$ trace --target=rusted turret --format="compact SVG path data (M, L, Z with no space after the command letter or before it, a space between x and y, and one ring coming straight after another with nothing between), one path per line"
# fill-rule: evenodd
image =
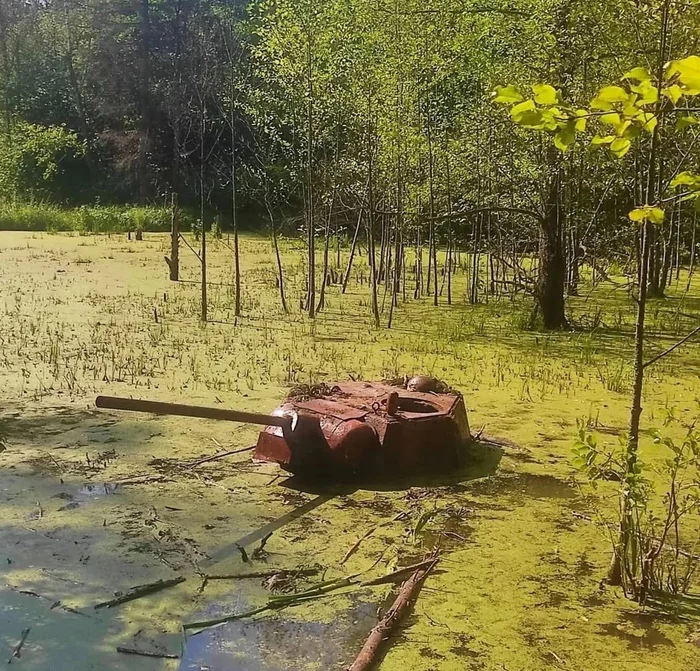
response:
M284 469L302 476L347 479L360 475L391 478L398 476L451 470L461 465L464 446L471 438L464 401L461 395L433 378L420 376L398 386L385 382L341 382L294 390L270 416L223 409L98 396L97 407L207 418L266 425L259 436L255 450L255 460L276 462Z

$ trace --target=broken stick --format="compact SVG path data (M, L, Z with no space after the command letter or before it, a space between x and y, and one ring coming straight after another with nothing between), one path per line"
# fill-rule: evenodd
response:
M245 448L221 452L211 456L203 458L187 463L182 464L182 467L191 468L220 459L237 454L253 450L257 446L253 445Z
M281 569L266 571L226 574L204 574L204 578L208 580L230 580L254 578L267 578L275 576L287 576L291 575L298 576L312 576L318 574L320 570L319 568L310 568L306 569Z
M430 567L431 569L436 559L429 559L419 563L404 567L396 570L391 573L372 579L364 581L360 584L363 586L371 586L394 582L406 575L406 574Z
M356 542L347 552L343 558L340 563L342 565L357 551L362 542L374 533L378 527L374 526L367 531L364 535L359 538Z
M125 654L135 655L153 658L172 659L179 659L178 655L154 651L149 651L130 648L120 646L116 648L117 652Z
M13 659L17 658L18 660L21 656L21 650L28 635L30 631L31 627L22 630L20 639L14 648L12 654L7 663L10 664L12 663Z
M401 587L398 595L392 606L387 612L382 619L372 630L356 659L346 671L367 671L375 662L382 642L391 634L408 610L415 593L422 582L439 560L435 556L426 567L418 569L412 575Z
M127 593L110 600L96 604L94 607L95 609L106 608L110 608L149 595L179 584L187 580L183 576L168 580L161 580L148 584L132 588Z

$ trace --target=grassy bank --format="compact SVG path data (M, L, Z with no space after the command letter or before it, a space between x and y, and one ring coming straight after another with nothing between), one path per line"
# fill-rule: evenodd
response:
M33 203L2 203L0 207L0 231L31 231L95 233L122 232L133 230L141 230L151 232L161 232L170 230L171 213L168 208L151 206L147 207L138 207L118 205L102 205L82 206L78 208L62 208L51 204ZM191 223L189 217L184 216L182 222L183 228L188 228Z

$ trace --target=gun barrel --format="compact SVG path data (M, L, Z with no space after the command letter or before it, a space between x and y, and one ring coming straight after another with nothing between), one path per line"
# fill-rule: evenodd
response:
M219 408L140 400L118 397L98 396L96 400L96 406L100 408L141 412L166 415L172 415L239 422L267 426L276 426L290 431L292 427L292 418L285 416L278 416Z

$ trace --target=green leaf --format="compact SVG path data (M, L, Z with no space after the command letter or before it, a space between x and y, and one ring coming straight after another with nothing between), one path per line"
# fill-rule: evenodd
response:
M557 108L551 107L553 108L540 110L540 123L539 128L553 131L558 129L561 125L558 119L558 114L561 114Z
M595 146L609 144L615 140L615 136L610 135L604 136L597 135L592 138L591 144Z
M621 121L620 116L617 112L610 112L601 115L600 118L601 123L614 126L616 127L620 125Z
M639 81L639 82L651 79L651 76L648 71L645 67L636 67L623 75L622 79L633 80Z
M618 158L622 158L629 150L631 146L631 141L626 138L617 138L610 143L610 151Z
M520 114L517 123L521 126L528 129L541 130L545 128L545 124L543 122L543 118L544 112L541 110L534 109L536 110L526 110Z
M639 126L631 124L631 122L627 121L623 123L625 126L619 134L619 136L632 140L639 136L641 132Z
M622 88L618 86L607 86L600 90L598 94L591 103L591 107L605 111L613 109L613 103L625 103L629 101L629 94Z
M655 115L647 112L648 113L642 113L635 118L640 124L645 131L652 133L657 125L658 121Z
M554 145L563 152L566 152L570 146L574 144L576 140L575 131L575 122L569 122L554 135Z
M634 117L638 115L641 111L635 104L630 102L630 103L626 105L623 109L623 114L628 117Z
M522 101L524 98L514 86L509 84L505 86L496 86L496 87L492 94L494 103L509 104L513 104Z
M683 95L683 91L676 83L666 88L663 88L661 92L663 96L668 97L675 106L680 99Z
M628 213L628 216L631 221L640 223L646 220L646 213L645 209L641 208L636 208Z
M629 213L628 216L631 221L641 223L647 221L656 224L661 224L664 220L664 212L661 208L649 206L647 205L640 208L636 208Z
M520 120L525 113L536 110L536 108L534 100L530 99L515 105L511 108L510 113L511 117L516 123L520 123Z
M615 130L618 137L625 137L630 139L634 136L628 132L633 124L630 120L625 120L618 125Z
M676 78L684 85L686 89L692 89L690 90L700 89L700 57L695 54L683 59L672 61L667 68L666 73L667 79Z
M662 224L665 218L665 213L661 208L657 207L651 207L649 214L649 220L653 223L658 225Z
M550 106L556 104L560 95L553 86L546 84L537 84L532 87L535 102L541 105Z
M640 96L636 103L638 107L656 103L659 98L659 93L657 87L649 80L641 82L638 86L633 85L629 86L631 90Z
M678 118L675 125L675 130L682 130L687 127L700 123L700 120L695 117L691 115L687 115Z
M700 188L700 175L695 174L688 171L685 171L678 174L670 183L670 188L677 188L681 186L688 186L694 189Z
M577 109L574 114L576 118L575 125L575 130L581 132L585 131L587 123L587 119L588 111L584 109Z

